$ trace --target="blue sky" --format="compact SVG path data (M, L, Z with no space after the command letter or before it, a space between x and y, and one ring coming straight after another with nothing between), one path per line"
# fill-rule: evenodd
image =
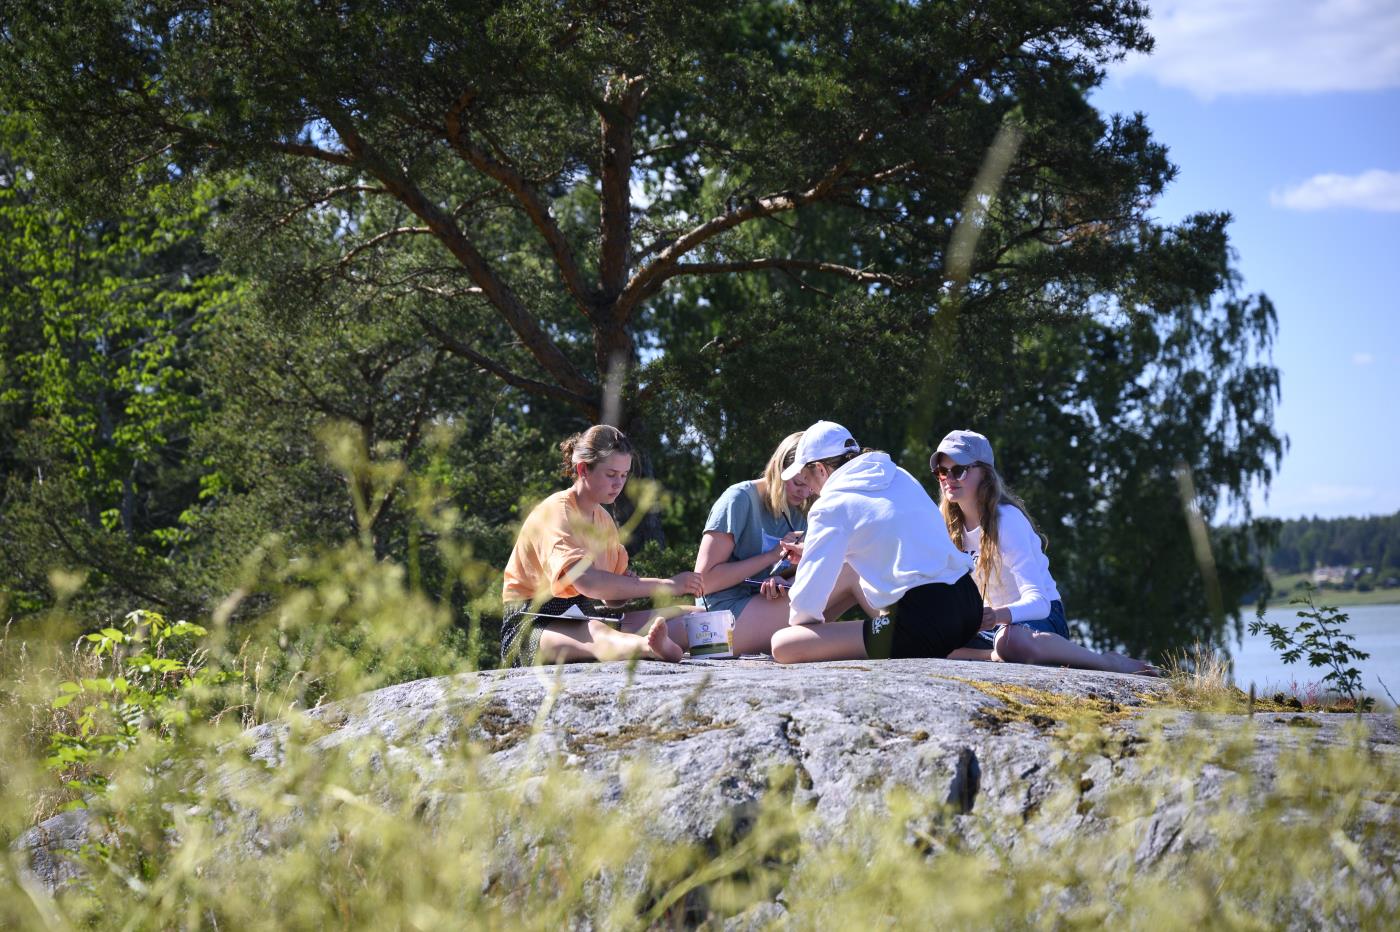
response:
M1167 145L1180 174L1156 208L1158 218L1171 222L1199 210L1227 210L1235 217L1230 230L1246 292L1265 292L1276 305L1280 325L1273 360L1282 372L1282 396L1275 419L1292 444L1270 489L1253 495L1255 513L1282 517L1387 514L1400 510L1400 215L1400 0L1157 0L1150 27L1158 44L1153 56L1133 58L1115 67L1094 100L1104 112L1145 112L1156 137Z

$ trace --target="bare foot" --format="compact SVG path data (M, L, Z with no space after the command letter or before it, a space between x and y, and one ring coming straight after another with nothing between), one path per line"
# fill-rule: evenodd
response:
M679 662L682 658L683 654L682 648L669 638L665 620L658 617L652 623L645 633L646 647L642 655L651 659L675 663Z
M1133 658L1114 651L1105 651L1103 655L1112 665L1111 672L1117 672L1152 677L1161 677L1161 671L1150 663Z

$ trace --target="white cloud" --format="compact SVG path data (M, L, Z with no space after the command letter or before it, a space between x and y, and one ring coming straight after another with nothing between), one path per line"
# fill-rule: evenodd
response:
M1400 211L1400 173L1381 170L1370 170L1357 175L1319 174L1297 185L1270 193L1270 204L1287 209L1310 211L1338 208L1347 208L1377 211Z
M1375 90L1400 86L1400 4L1392 0L1163 0L1153 3L1149 28L1157 43L1152 56L1132 56L1118 67L1118 74L1148 74L1164 85L1185 88L1206 99L1222 94Z
M1352 361L1355 366L1368 366L1374 363L1375 359L1374 354L1363 352L1359 352L1352 355Z

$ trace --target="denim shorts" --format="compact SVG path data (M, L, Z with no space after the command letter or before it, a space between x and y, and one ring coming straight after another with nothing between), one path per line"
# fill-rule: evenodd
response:
M750 601L758 595L759 590L743 585L724 590L712 596L703 596L697 599L702 611L720 611L727 610L733 613L736 621ZM740 590L737 594L733 590Z
M1015 622L1011 623L1035 630L1056 634L1069 639L1070 635L1062 602L1058 599L1051 602L1049 614L1044 618ZM994 628L980 631L963 646L972 649L987 650L993 648L995 636L1006 625L998 625Z

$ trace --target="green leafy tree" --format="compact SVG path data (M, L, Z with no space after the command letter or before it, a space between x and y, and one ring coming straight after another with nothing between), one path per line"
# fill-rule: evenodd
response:
M1202 215L1158 234L1132 266L1113 312L1046 329L1042 370L1058 371L1059 398L1045 399L1042 382L1029 381L1031 397L1004 411L998 427L1011 437L1012 474L1036 504L1045 501L1056 545L1055 564L1065 574L1077 617L1088 619L1098 640L1144 650L1223 641L1227 615L1238 631L1241 598L1264 584L1258 553L1272 526L1249 518L1250 483L1268 481L1285 445L1272 426L1279 374L1267 361L1276 325L1272 304L1265 297L1238 295L1222 216ZM1234 513L1231 525L1192 543L1192 521Z
M6 430L0 534L5 543L7 584L21 609L45 600L48 570L61 566L93 570L89 596L114 608L134 598L163 607L179 601L168 580L168 559L186 540L188 509L199 500L201 466L188 455L192 427L204 416L196 355L205 329L238 292L201 245L216 199L213 187L201 183L188 201L168 187L150 190L136 213L102 221L41 202L33 173L16 156L26 141L12 128L0 185L0 262L5 278L0 304L0 417Z
M227 486L250 501L321 501L295 492L297 469L313 483L307 427L334 408L353 409L370 458L403 454L416 402L428 419L471 420L456 476L488 475L493 458L546 464L549 438L593 420L616 420L643 442L642 473L659 475L673 494L659 517L673 534L695 536L714 487L753 473L778 437L818 416L838 416L909 464L921 463L935 434L968 420L988 428L1057 542L1057 568L1099 640L1136 646L1222 636L1224 598L1249 579L1252 531L1218 538L1215 579L1201 572L1175 478L1184 464L1207 515L1268 474L1282 446L1270 424L1277 374L1266 362L1274 325L1268 301L1235 295L1224 217L1203 216L1163 229L1146 212L1175 171L1139 116L1104 118L1085 99L1109 60L1150 47L1140 2L778 4L734 2L697 8L657 4L346 4L330 9L270 3L211 8L110 1L84 5L3 3L0 86L44 127L44 176L76 199L103 202L143 186L236 173L246 179L220 241L262 283L261 359L282 359L272 394L296 400L283 423L286 453ZM256 451L257 413L232 413L210 452ZM389 502L383 513L385 547L407 548L412 524ZM398 358L394 347L413 348L373 387L352 371ZM390 417L366 432L365 398ZM345 499L320 515L346 529ZM539 464L515 488L544 485ZM539 432L513 444L509 432L528 424Z
M42 121L68 183L98 178L120 192L131 178L162 181L229 167L254 172L262 183L248 238L302 223L337 227L337 269L371 267L440 299L419 323L447 352L586 422L610 416L640 435L666 436L645 420L652 396L642 350L679 351L650 314L658 298L687 278L772 271L856 289L941 290L952 228L989 146L1008 118L1022 126L1026 143L1004 182L1012 209L987 214L984 249L966 272L978 289L1009 278L1040 287L1068 273L1054 247L1071 234L1103 239L1135 221L1143 195L1159 191L1168 167L1137 122L1105 136L1082 95L1108 60L1149 46L1141 4L1124 0L1026 4L980 1L949 4L627 4L344 4L333 9L268 3L198 9L168 3L6 4L1 48L7 89ZM834 253L804 249L801 240L765 238L762 230L807 218L848 230L847 246ZM362 225L337 224L346 210L373 199L391 204ZM608 410L609 372L620 388L622 406Z

